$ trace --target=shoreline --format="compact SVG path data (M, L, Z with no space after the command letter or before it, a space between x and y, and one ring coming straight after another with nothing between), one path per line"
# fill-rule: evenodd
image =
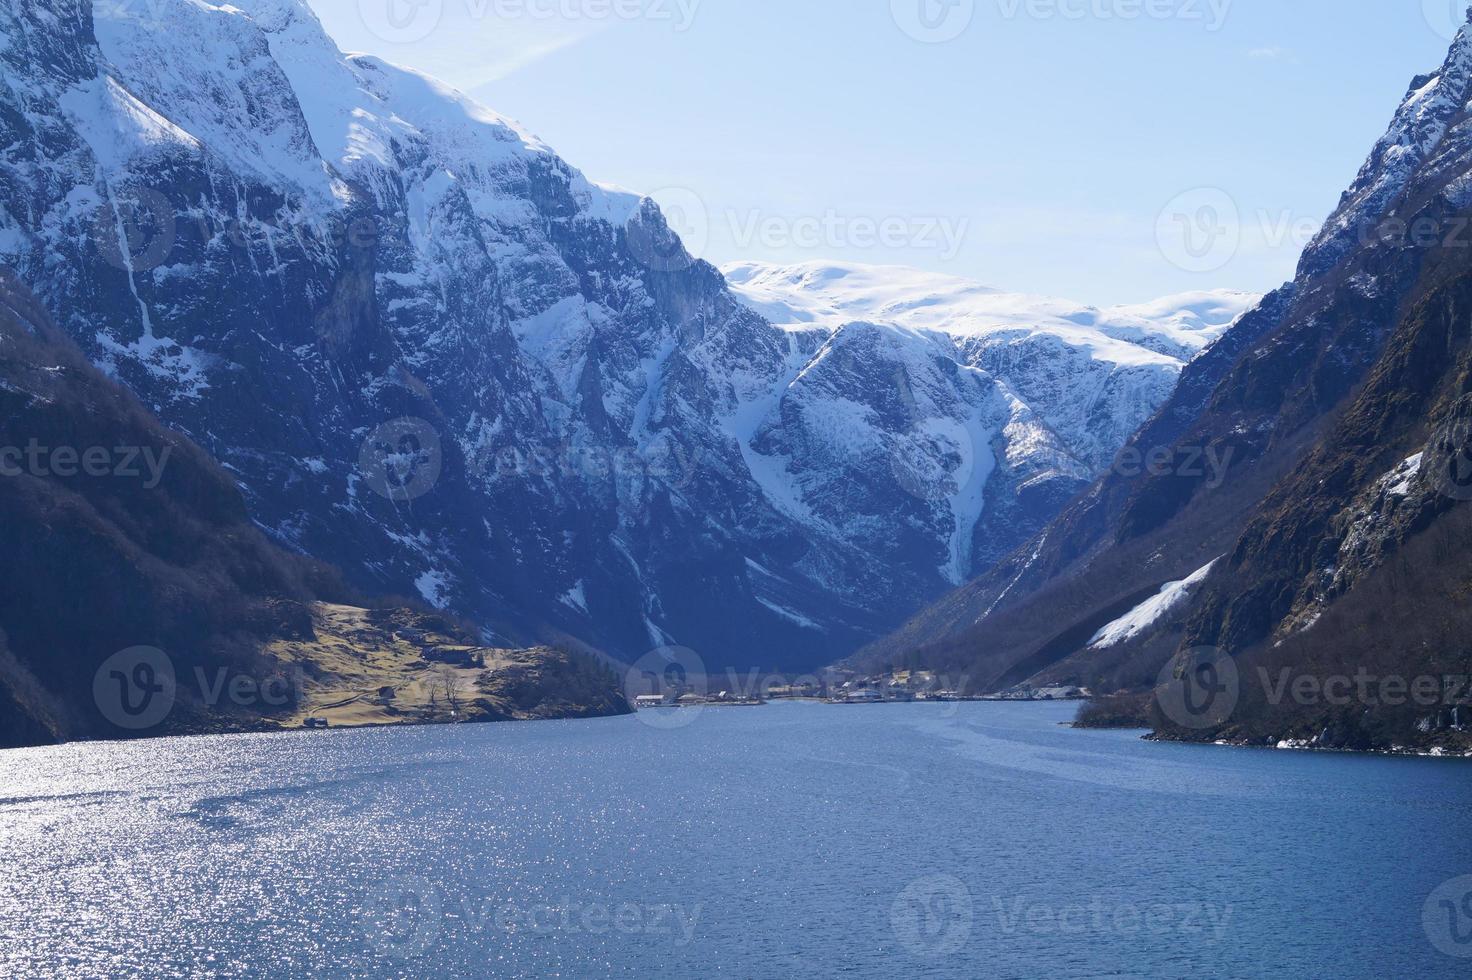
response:
M1438 746L1427 749L1414 749L1403 746L1363 749L1313 744L1304 740L1280 739L1257 742L1238 739L1217 739L1213 740L1176 738L1161 734L1147 725L1089 725L1072 722L1060 722L1060 726L1082 731L1115 731L1142 732L1141 740L1158 744L1239 749L1261 751L1315 753L1390 758L1419 758L1458 761L1472 760L1472 749L1462 752Z
M1179 744L1278 752L1289 752L1348 755L1390 758L1420 758L1459 761L1472 760L1472 748L1464 753L1439 747L1423 750L1400 746L1381 748L1362 749L1312 744L1303 740L1281 739L1274 742L1260 744L1241 740L1193 740L1158 737L1152 731L1144 740L1164 744Z
M607 712L574 712L533 717L511 718L473 717L439 720L414 719L395 722L370 722L313 727L272 723L178 730L120 738L86 738L28 744L0 746L0 753L88 745L266 735L322 735L331 733L404 729L433 729L464 726L477 727L545 722L595 721L638 716L639 712L666 709L761 707L773 704L863 704L812 698L784 698L758 703L715 702ZM1439 746L1421 750L1402 746L1373 749L1361 749L1311 744L1303 740L1282 739L1261 743L1238 740L1200 740L1169 737L1141 724L1100 726L1060 720L1057 726L1078 731L1138 732L1140 740L1159 744L1266 751L1360 756L1370 758L1429 759L1460 762L1472 761L1472 748L1464 753ZM964 701L991 703L1049 704L1065 703L1059 699L969 698L956 701L891 701L872 704L940 704Z
M478 728L503 725L522 725L553 722L594 721L630 717L636 713L632 710L604 713L578 713L518 718L471 718L456 720L410 720L399 722L371 722L314 727L278 724L245 725L215 729L183 729L113 738L82 738L17 745L0 745L0 753L89 745L103 745L154 742L183 739L202 739L268 735L302 735L319 736L348 732L467 727Z

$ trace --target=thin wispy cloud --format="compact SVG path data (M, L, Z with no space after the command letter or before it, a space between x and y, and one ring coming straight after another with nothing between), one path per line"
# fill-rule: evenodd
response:
M469 91L503 79L551 56L588 40L616 26L612 19L528 18L477 18L461 11L447 16L439 36L434 39L434 57L438 72L462 90Z
M1272 62L1279 62L1293 64L1299 63L1298 59L1292 51L1286 48L1274 46L1266 46L1251 49L1247 53L1248 58L1255 61Z
M523 8L481 0L432 3L422 9L419 29L396 31L401 22L378 16L378 6L333 0L319 0L313 5L329 32L343 50L369 52L388 61L424 70L454 87L467 92L502 79L610 29L618 23L615 18L513 15L507 11Z

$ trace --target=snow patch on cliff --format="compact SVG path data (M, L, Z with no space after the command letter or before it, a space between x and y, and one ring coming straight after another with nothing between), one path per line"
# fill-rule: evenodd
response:
M1196 587L1204 582L1220 559L1216 559L1184 580L1166 584L1158 594L1100 630L1091 640L1089 646L1093 649L1105 649L1119 645L1145 632L1188 599Z

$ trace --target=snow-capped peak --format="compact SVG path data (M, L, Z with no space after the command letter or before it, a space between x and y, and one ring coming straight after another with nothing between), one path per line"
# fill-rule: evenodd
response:
M1371 229L1403 194L1421 167L1437 153L1448 135L1472 104L1472 13L1469 6L1468 21L1456 34L1441 68L1413 80L1386 132L1374 147L1352 186L1344 194L1338 207L1314 241L1306 248L1300 268L1301 276L1325 271L1367 239Z
M386 175L412 170L425 145L433 144L451 174L482 193L473 196L488 212L506 205L503 188L530 165L550 165L566 171L574 198L586 216L622 226L639 207L641 196L596 185L560 160L549 146L519 124L427 74L368 55L343 55L302 0L246 0L217 6L198 0L177 0L166 5L173 29L161 30L151 20L130 16L124 5L99 5L95 31L107 70L128 81L127 89L145 104L170 107L169 123L231 169L259 172L276 191L326 206L342 192L331 185L338 176L380 188ZM99 124L122 140L142 141L158 123L131 123L119 109ZM209 58L197 57L201 46L213 53Z
M910 268L818 260L789 266L743 261L722 267L728 282L743 301L775 323L790 329L820 328L831 331L851 320L892 323L910 328L937 331L963 341L1020 332L1047 333L1073 346L1088 347L1099 357L1116 364L1186 362L1214 341L1261 299L1258 295L1226 290L1191 292L1134 305L1099 308L1061 299L1001 291L964 278Z

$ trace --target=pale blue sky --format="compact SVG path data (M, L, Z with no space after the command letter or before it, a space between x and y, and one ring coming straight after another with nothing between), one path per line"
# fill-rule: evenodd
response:
M611 0L412 0L309 0L343 49L367 51L439 76L527 126L594 179L654 194L710 261L835 259L912 265L973 278L1001 288L1058 295L1094 303L1134 302L1181 290L1218 286L1262 291L1289 277L1306 233L1330 212L1415 75L1441 64L1458 0ZM1206 206L1223 223L1238 215L1240 246L1194 256L1170 238L1177 209L1196 218ZM922 2L939 34L953 39L922 43Z

